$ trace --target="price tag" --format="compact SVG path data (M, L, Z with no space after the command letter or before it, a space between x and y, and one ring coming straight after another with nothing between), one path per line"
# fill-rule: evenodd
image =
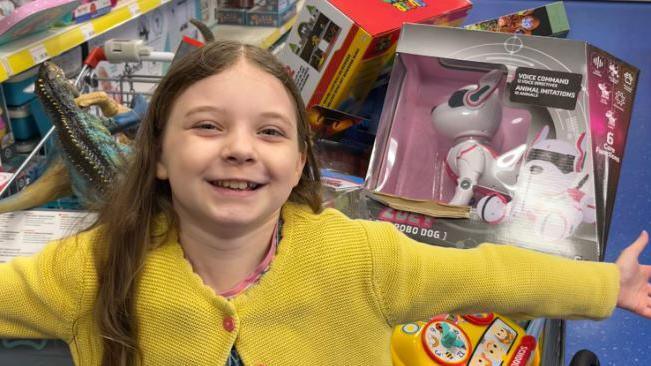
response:
M49 56L46 49L44 44L42 44L35 47L34 47L29 50L32 56L34 63L35 64L39 64L49 58Z
M140 14L140 8L138 3L134 3L129 5L129 9L132 16L133 17L134 17Z
M81 31L83 35L85 40L87 40L91 39L96 36L96 35L93 24L91 23L87 23L81 26Z

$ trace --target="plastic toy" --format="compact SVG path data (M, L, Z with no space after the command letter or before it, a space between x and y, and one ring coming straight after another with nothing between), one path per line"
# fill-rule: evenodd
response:
M511 153L500 156L490 147L490 141L494 136L500 125L502 118L502 110L499 86L503 79L503 72L499 70L494 70L487 73L482 77L477 85L472 85L461 88L452 94L447 101L433 108L431 115L433 125L437 132L455 142L446 155L446 169L451 177L456 181L454 196L449 203L456 205L468 205L474 195L475 187L479 186L489 190L505 193L509 190L504 185L515 182L516 167L521 155Z
M556 240L570 237L581 223L593 224L596 219L596 210L594 198L581 189L590 177L583 173L587 145L585 132L581 134L573 146L566 141L555 139L547 139L549 128L545 126L534 140L526 155L524 163L521 167L513 195L513 200L507 203L502 196L491 195L483 197L477 204L477 211L484 220L491 223L499 223L505 220L523 219L530 224L525 227L533 227L534 232L546 240Z
M41 0L28 3L18 8L7 16L0 20L0 45L9 42L26 35L44 30L61 20L75 8L79 5L80 0Z
M406 323L395 328L391 340L391 349L392 359L395 366L491 366L495 365L524 366L540 365L540 350L535 335L530 335L521 327L509 319L497 314L485 313L459 316L446 314L433 317L429 322ZM536 320L536 325L542 321Z

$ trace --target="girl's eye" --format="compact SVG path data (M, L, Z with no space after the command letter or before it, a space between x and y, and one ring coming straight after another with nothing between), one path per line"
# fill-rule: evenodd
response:
M276 128L264 128L261 132L262 134L272 136L284 136L284 133L278 129Z
M200 129L218 130L219 128L219 126L214 123L208 122L199 122L201 123L197 123L194 127Z

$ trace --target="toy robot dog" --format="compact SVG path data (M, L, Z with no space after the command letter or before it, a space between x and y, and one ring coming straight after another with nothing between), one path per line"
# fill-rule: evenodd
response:
M585 193L582 189L589 176L582 172L586 154L586 137L584 133L579 136L574 147L566 141L555 139L547 139L550 130L546 125L536 137L527 153L519 174L512 201L508 202L502 196L494 195L485 196L477 203L477 212L481 218L490 223L498 223L520 219L530 222L536 234L547 240L560 240L571 236L581 223L595 223L596 213L594 197Z
M431 113L432 123L439 134L454 141L454 146L447 152L446 165L448 173L456 182L454 196L448 203L455 205L469 205L477 186L492 192L507 194L509 185L515 183L517 170L516 168L524 149L509 152L500 156L490 148L489 143L499 128L502 118L502 107L498 88L504 77L502 70L492 70L484 75L479 81L478 85L472 85L461 88L452 94L447 101L434 107Z

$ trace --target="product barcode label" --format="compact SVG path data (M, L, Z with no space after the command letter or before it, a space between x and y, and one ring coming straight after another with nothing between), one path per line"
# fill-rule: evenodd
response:
M129 9L132 16L133 17L134 17L140 14L140 8L138 3L134 3L129 5Z
M85 40L88 40L96 36L95 32L94 27L92 23L87 23L81 26L81 31Z
M44 61L49 58L45 45L42 44L37 46L30 49L30 52L32 56L34 63L34 64L38 64Z

